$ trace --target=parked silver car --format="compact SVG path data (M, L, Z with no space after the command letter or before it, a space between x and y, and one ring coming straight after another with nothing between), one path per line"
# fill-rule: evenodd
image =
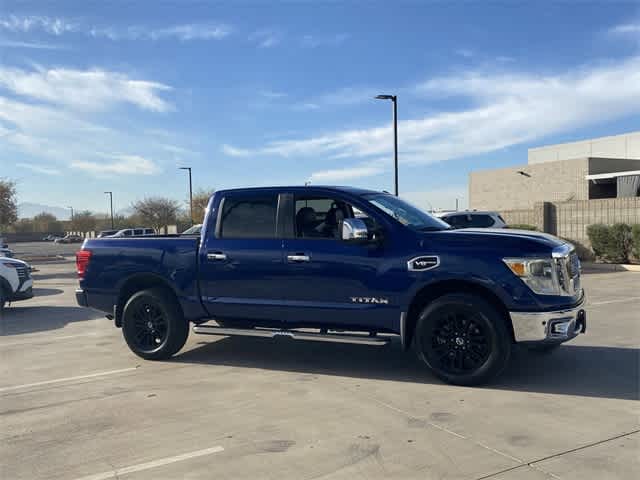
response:
M449 212L439 215L440 218L449 224L454 228L506 228L507 224L497 211L461 211L459 212Z

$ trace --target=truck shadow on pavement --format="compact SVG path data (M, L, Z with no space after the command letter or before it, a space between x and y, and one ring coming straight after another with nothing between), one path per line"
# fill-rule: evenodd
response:
M91 320L104 319L104 314L86 308L66 306L19 306L16 305L5 309L0 320L0 335L4 336L26 334L58 329L62 328L69 323Z
M387 347L378 347L293 341L285 339L271 340L267 339L226 337L216 341L198 343L195 347L176 356L172 362L220 365L325 375L431 384L442 384L412 353L403 353L396 342ZM597 346L584 346L567 344L549 355L534 354L519 348L514 348L510 364L500 378L483 388L492 389L634 400L638 399L640 388L639 368L640 349Z

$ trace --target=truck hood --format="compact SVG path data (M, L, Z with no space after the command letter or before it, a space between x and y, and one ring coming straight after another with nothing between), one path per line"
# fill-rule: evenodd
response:
M544 233L526 230L479 228L468 228L466 229L446 230L428 233L430 239L441 241L448 246L462 248L469 247L487 250L498 250L502 252L521 255L550 254L553 249L567 242L552 235Z

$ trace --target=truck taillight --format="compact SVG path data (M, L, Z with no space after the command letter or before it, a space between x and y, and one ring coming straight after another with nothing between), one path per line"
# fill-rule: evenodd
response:
M81 250L76 253L76 263L77 273L79 278L83 278L90 260L92 253L90 250Z

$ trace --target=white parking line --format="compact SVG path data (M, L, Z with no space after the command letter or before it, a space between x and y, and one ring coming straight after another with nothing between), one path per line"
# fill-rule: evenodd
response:
M13 346L34 344L43 343L48 343L52 341L83 337L93 336L97 336L102 334L95 332L91 332L93 333L88 333L72 335L60 336L39 337L28 340L12 342L0 342L0 348L5 347Z
M3 392L16 390L38 386L46 385L71 381L85 379L99 377L113 374L126 372L135 370L139 367L130 367L130 368L101 372L85 375L64 378L32 383L6 387L1 387L0 392Z
M212 454L224 451L222 445L195 451L171 457L168 457L140 464L130 466L110 471L82 477L75 480L106 480L114 478L120 478L120 476L154 468L194 458Z

